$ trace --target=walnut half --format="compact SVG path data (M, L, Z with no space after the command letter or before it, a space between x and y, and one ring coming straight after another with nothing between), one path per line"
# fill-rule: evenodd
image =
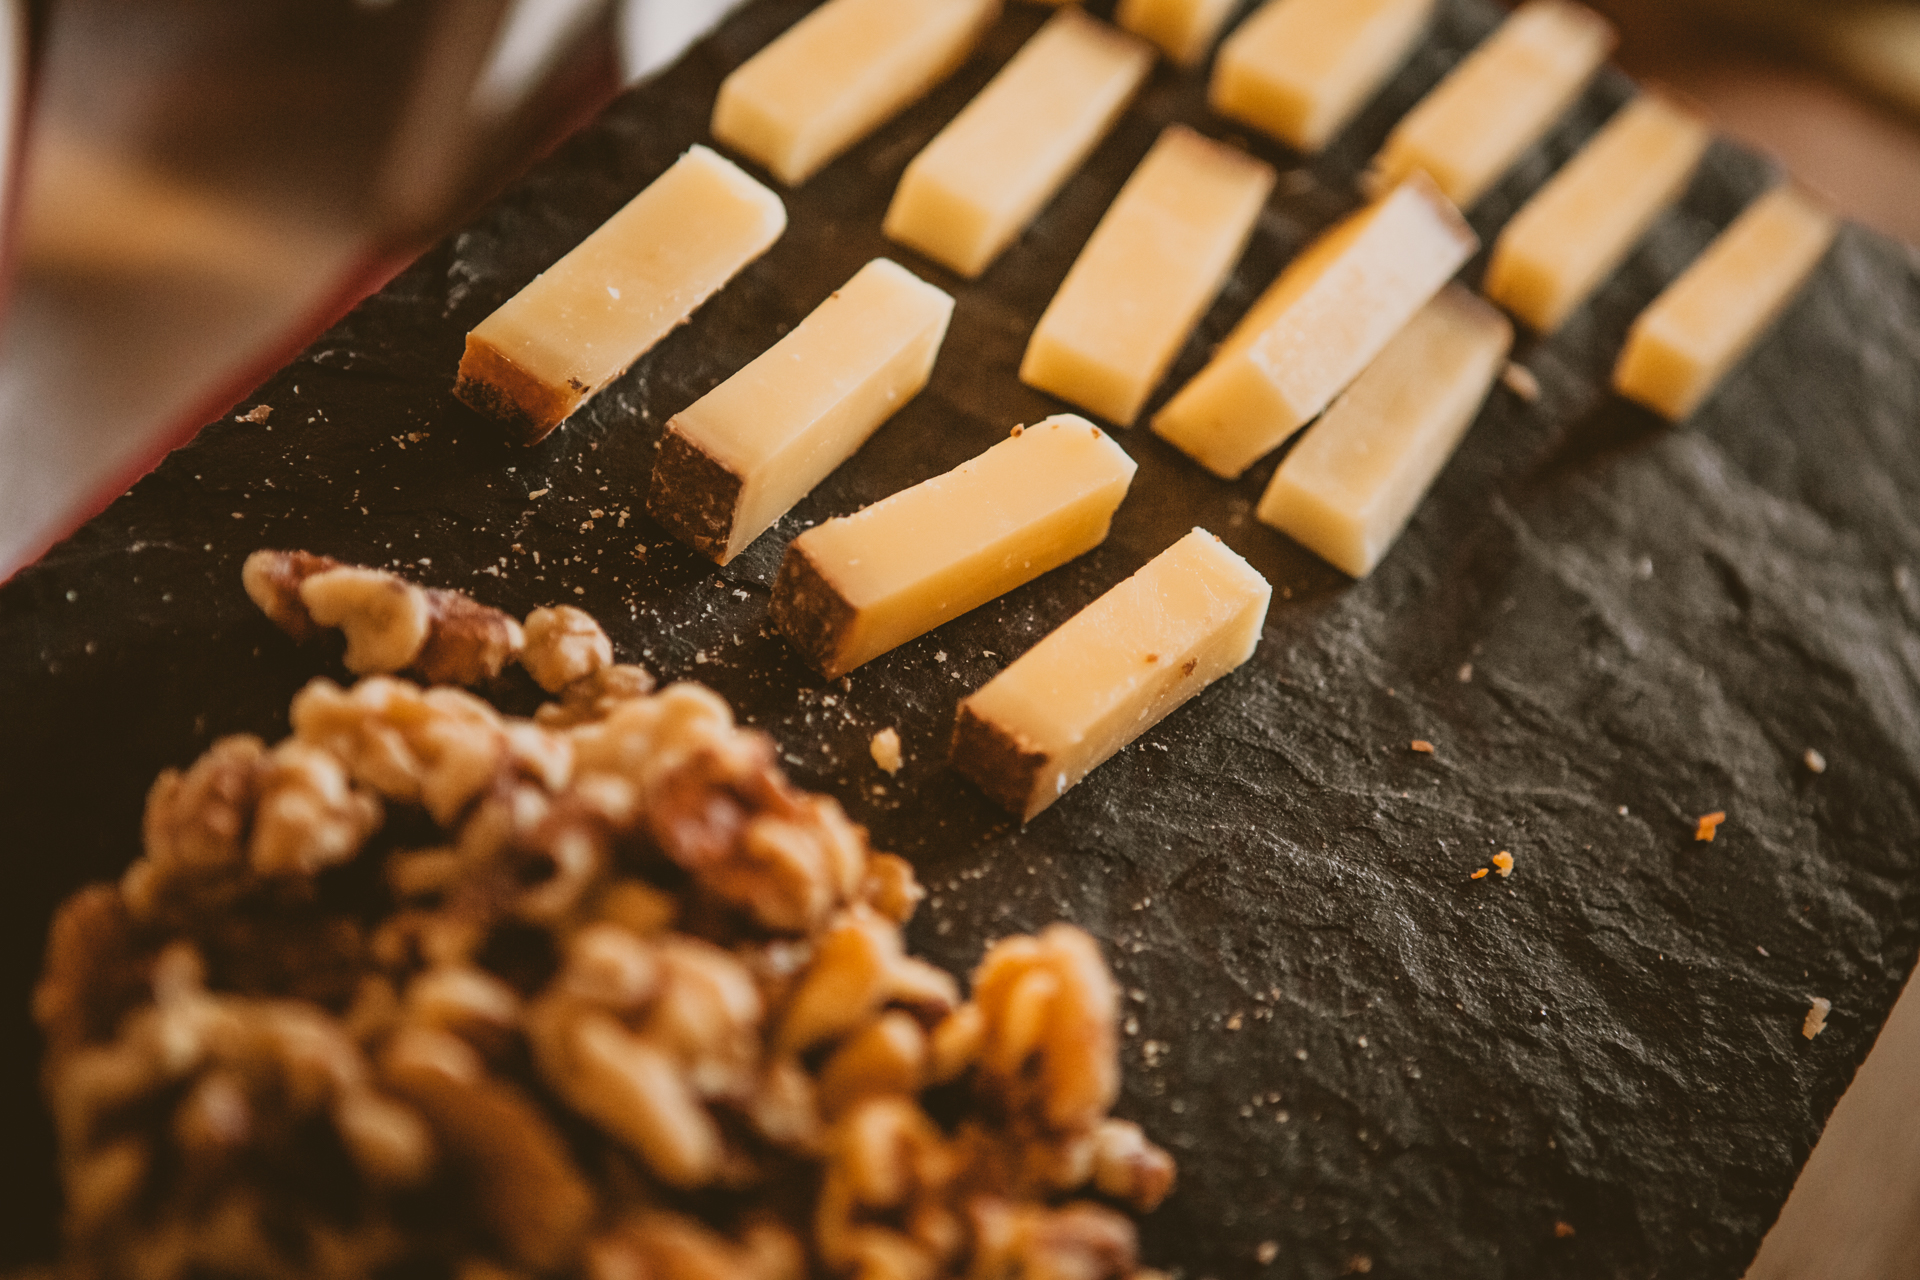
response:
M342 631L347 639L344 665L358 676L415 671L430 683L470 685L493 679L525 649L525 634L513 618L455 591L423 588L389 571L354 565L304 551L261 550L250 555L242 569L243 586L268 618L299 643L330 627Z

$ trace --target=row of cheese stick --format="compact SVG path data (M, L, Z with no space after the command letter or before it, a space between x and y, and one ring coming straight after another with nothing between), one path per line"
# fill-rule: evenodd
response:
M1275 475L1259 514L1357 576L1377 563L1475 415L1512 342L1506 321L1456 286L1437 292L1478 244L1425 172L1438 168L1463 193L1486 186L1553 118L1542 114L1499 163L1412 162L1404 182L1304 253L1255 307L1212 364L1155 419L1156 429L1223 475L1237 474L1352 386ZM951 298L889 262L874 262L785 340L670 426L653 486L653 514L723 562L770 524L924 384L952 308ZM1130 422L1236 260L1273 180L1271 168L1183 129L1169 129L1113 205L1034 335L1021 376L1116 421ZM895 556L890 597L856 551L890 543L850 532L860 519L830 522L791 548L776 595L776 619L822 671L842 672L1062 562L1103 538L1111 505L1081 541L1043 546L1044 515L1010 523L1005 544L1025 572L982 570L993 539L972 539L973 567ZM1629 108L1535 203L1549 210L1560 187L1561 216L1533 220L1550 231L1584 210L1613 232L1579 240L1588 253L1547 281L1561 317L1603 276L1690 174L1705 139L1673 145L1673 122L1693 123L1653 99ZM990 129L957 151L975 170L936 199L903 179L887 221L894 224L961 228L982 268L1102 135L1139 80L1116 87L1112 57L1105 88L1051 175L1028 173L1024 210L953 213L955 198L970 193L1010 136ZM1018 118L991 90L1028 109L1058 87L1075 54L1127 52L1101 25L1071 10L1051 21L923 154L935 156L968 118ZM754 228L733 240L734 260L695 292L673 288L650 321L656 338L780 233L778 198L700 147L674 168L699 172ZM1422 136L1413 125L1494 67L1540 41L1543 24L1586 12L1554 0L1533 0L1401 125L1374 168L1385 178ZM813 410L792 415L773 441L761 412L772 384L811 381ZM1641 199L1576 198L1622 157L1639 161ZM859 514L869 523L926 505L928 491L985 465L1006 443L964 467ZM469 401L500 397L470 345L461 380ZM1157 250L1165 285L1132 306L1114 279L1135 285ZM1562 69L1555 114L1593 70ZM1097 342L1119 330L1125 352L1102 368ZM865 352L869 368L836 371L832 352ZM1276 0L1265 13L1301 14L1323 0ZM735 75L731 85L794 38L797 27ZM849 344L844 329L903 339ZM865 1L833 0L810 23ZM569 376L574 405L596 386ZM1507 272L1539 293L1538 273ZM1082 107L1088 83L1064 76ZM728 227L729 218L703 216L698 225ZM1650 143L1666 163L1645 164ZM647 237L628 231L629 253ZM1537 327L1551 327L1508 298ZM821 554L839 536L840 555Z

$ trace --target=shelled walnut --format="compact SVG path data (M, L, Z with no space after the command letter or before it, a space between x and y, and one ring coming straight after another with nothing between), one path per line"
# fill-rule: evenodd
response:
M344 688L316 678L292 707L293 736L277 746L242 735L157 780L148 800L143 852L117 884L85 889L60 910L34 1011L48 1045L43 1077L59 1135L70 1271L139 1280L431 1272L477 1278L561 1274L594 1280L933 1280L941 1275L1116 1280L1141 1273L1132 1222L1114 1204L1149 1210L1169 1192L1173 1161L1133 1125L1107 1117L1119 1086L1113 983L1091 937L1063 924L992 947L973 979L972 999L944 972L908 954L900 932L923 893L905 861L869 847L835 802L796 790L778 770L771 742L739 727L717 695L691 684L656 690L640 668L614 665L603 631L559 609L529 619L530 670L558 697L530 720L455 688L423 687L382 673ZM334 612L329 575L369 573L301 553L263 553L248 562L245 584L295 634ZM412 644L405 606L395 606L372 648L383 666ZM387 575L330 578L356 592L435 596ZM928 1089L971 1101L938 1124L922 1105ZM494 611L462 599L425 608L433 621Z
M243 583L250 597L275 624L300 643L328 628L341 630L348 641L343 663L356 675L416 672L431 684L473 685L495 678L526 646L522 627L509 616L451 590L422 588L389 571L353 565L308 552L263 550L251 554L243 567Z

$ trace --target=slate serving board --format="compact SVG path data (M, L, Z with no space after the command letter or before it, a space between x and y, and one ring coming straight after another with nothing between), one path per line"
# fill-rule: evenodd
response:
M1068 917L1102 937L1129 996L1124 1110L1182 1158L1181 1189L1145 1227L1148 1259L1192 1276L1739 1276L1914 963L1920 915L1920 273L1903 249L1851 227L1757 355L1689 425L1670 429L1607 394L1604 381L1631 319L1770 178L1762 161L1722 145L1620 274L1555 339L1519 349L1544 391L1534 405L1500 389L1387 563L1356 585L1250 517L1273 462L1228 485L1140 430L1120 433L1140 472L1104 547L829 686L765 631L769 587L783 545L796 531L946 469L1060 405L1014 378L1026 335L1102 211L1165 122L1187 121L1275 161L1285 175L1239 268L1162 391L1180 384L1288 257L1358 199L1353 178L1397 118L1498 19L1485 0L1450 0L1413 60L1331 151L1311 163L1207 115L1203 76L1161 68L1122 123L1028 233L976 284L885 243L877 227L898 172L1046 15L1017 4L951 81L795 193L784 239L565 428L534 449L514 449L449 395L464 333L704 135L718 79L809 7L803 0L756 0L667 74L635 90L237 407L271 406L267 423L215 422L100 517L0 590L0 810L7 818L3 1130L15 1182L2 1263L50 1254L56 1201L25 1000L54 903L130 859L147 783L227 732L284 733L288 698L314 674L340 675L336 648L297 649L251 608L238 584L241 559L263 544L392 565L519 613L549 601L582 604L606 622L622 657L713 686L777 739L797 780L835 795L933 888L911 934L923 953L964 972L991 937ZM1022 830L941 765L954 704L1032 642L1197 523L1221 535L1274 582L1275 602L1258 655ZM749 553L723 572L667 540L642 513L660 423L773 342L869 258L891 254L959 297L933 385ZM1631 91L1610 72L1472 215L1490 235ZM869 735L898 727L909 763L896 780L871 765ZM1799 1032L1811 996L1834 1001L1829 1030L1810 1043ZM1499 848L1518 858L1513 879L1468 879ZM1729 812L1714 844L1693 840L1694 817Z

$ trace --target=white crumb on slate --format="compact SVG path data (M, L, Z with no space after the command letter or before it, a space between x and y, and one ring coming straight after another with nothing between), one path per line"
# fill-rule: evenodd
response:
M1529 404L1536 403L1541 397L1542 389L1537 377L1527 366L1508 361L1501 376L1502 384L1522 401Z
M899 735L894 728L888 727L874 734L870 743L870 752L875 763L890 775L897 773L902 766L903 760Z
M1811 999L1810 1006L1802 1027L1802 1035L1810 1041L1825 1029L1827 1016L1831 1011L1833 1002L1824 998L1816 997Z

